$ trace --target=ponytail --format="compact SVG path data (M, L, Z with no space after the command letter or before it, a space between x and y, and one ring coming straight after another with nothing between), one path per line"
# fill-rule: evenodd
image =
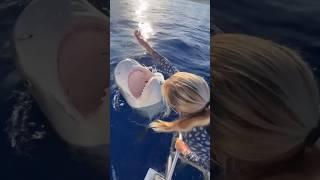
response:
M159 132L187 132L196 127L206 126L210 124L210 107L206 106L201 112L195 113L177 120L170 122L168 122L160 120L153 121L153 122L149 124L149 127L153 129L154 131Z

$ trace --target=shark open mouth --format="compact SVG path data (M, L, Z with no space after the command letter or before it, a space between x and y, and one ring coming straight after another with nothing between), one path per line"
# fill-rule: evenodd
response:
M72 31L66 34L60 44L58 55L58 72L60 81L65 93L70 101L81 114L86 114L94 112L102 103L105 96L105 90L108 86L109 78L108 68L109 66L108 58L109 60L109 37L107 33L107 29L104 24L90 23L74 27Z
M129 73L128 80L128 86L130 91L135 98L139 98L142 95L143 91L151 78L152 78L152 74L151 73L147 73L147 71L143 71L139 69L135 69Z
M120 91L124 98L131 107L145 114L156 114L162 110L162 101L161 86L164 81L164 78L162 74L157 72L152 72L146 67L140 64L136 61L132 59L128 58L119 62L116 67L114 71L115 81Z

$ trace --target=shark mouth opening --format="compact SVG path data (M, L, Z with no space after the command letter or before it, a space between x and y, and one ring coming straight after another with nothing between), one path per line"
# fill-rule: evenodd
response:
M136 70L131 71L128 77L128 86L131 93L135 98L139 98L142 94L144 89L147 85L152 76L152 74L147 72L148 71L143 71L138 69L134 69Z
M108 61L109 57L109 36L105 24L90 24L86 23L76 27L70 32L66 34L60 44L58 55L58 72L60 81L65 93L70 101L81 114L87 114L96 111L101 104L106 95L104 90L108 87L109 75L108 70L109 65Z

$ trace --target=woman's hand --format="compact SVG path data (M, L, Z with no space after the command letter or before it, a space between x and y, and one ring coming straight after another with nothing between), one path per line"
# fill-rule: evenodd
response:
M152 48L151 47L144 39L140 32L141 31L135 30L134 33L135 36L140 45L146 49L146 52L147 50L150 54L152 52Z
M185 155L189 153L190 153L190 149L186 143L185 145L185 142L177 138L175 144L175 149L182 154Z

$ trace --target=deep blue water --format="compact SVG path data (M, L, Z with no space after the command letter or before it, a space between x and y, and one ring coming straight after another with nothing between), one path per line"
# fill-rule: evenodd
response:
M261 0L257 1L251 0L215 0L212 10L212 22L221 28L224 32L239 33L243 33L264 38L269 39L297 50L311 66L316 76L320 79L320 73L319 69L320 63L320 1L316 0L310 0L306 1L300 0Z
M4 0L0 2L0 99L0 177L1 180L13 180L17 179L32 180L67 180L76 179L80 180L97 179L106 179L106 175L107 171L102 172L97 172L97 168L88 164L88 161L77 155L60 139L48 122L46 118L30 95L24 87L16 71L14 60L14 48L11 41L13 28L17 18L26 6L32 0ZM97 2L91 2L101 9L109 7L106 0Z
M209 4L203 4L185 0L147 0L143 1L133 0L111 0L111 24L110 28L111 42L111 66L110 70L111 84L111 114L111 154L112 178L118 180L139 180L143 179L149 167L161 172L164 171L171 141L171 134L157 134L146 128L150 120L142 117L131 109L120 96L120 108L117 109L118 102L112 100L116 95L117 89L115 85L113 71L117 63L122 60L129 57L134 58L146 65L153 65L152 60L137 43L133 36L133 31L141 26L148 36L148 29L152 29L148 40L154 49L167 58L180 70L194 73L209 79L210 62L209 59L210 35L209 27L210 17ZM179 163L175 172L174 179L192 179L196 180L201 179L202 175L192 167Z

